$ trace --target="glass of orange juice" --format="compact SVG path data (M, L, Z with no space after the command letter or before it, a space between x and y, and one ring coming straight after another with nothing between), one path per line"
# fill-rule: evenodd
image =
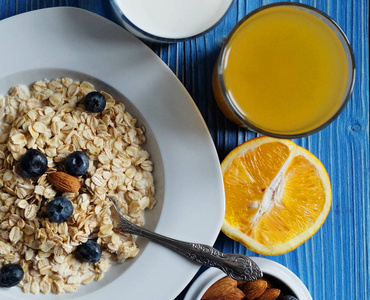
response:
M354 84L355 64L352 49L343 31L329 16L311 6L295 3L276 3L261 7L244 17L232 30L225 41L213 72L212 81L214 95L219 106L225 115L236 124L266 135L284 138L295 138L309 135L323 128L337 117L348 101Z

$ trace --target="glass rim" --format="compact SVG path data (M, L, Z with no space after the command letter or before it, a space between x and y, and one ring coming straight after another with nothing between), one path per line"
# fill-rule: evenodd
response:
M180 38L168 38L152 34L144 30L137 26L131 21L129 20L116 3L116 0L110 0L110 2L116 12L122 20L125 23L135 31L142 35L137 37L139 37L146 40L151 42L168 43L172 43L183 42L191 40L199 37L207 33L212 30L218 25L222 22L226 15L228 14L236 0L231 0L230 4L222 16L211 26L205 30L194 35L189 36ZM135 35L137 34L132 33Z
M355 81L355 75L356 71L354 53L350 43L346 35L339 25L327 14L316 8L306 4L290 2L279 2L266 5L258 8L250 12L239 21L230 32L222 45L217 63L217 75L222 95L228 108L236 119L248 129L264 135L279 138L288 138L288 139L305 137L321 130L327 126L335 120L343 110L347 104L351 96ZM329 28L334 31L339 38L338 34L343 38L344 43L340 40L342 46L346 54L346 59L350 61L347 77L346 91L345 89L343 96L343 101L335 113L327 120L315 128L301 133L291 134L277 133L262 129L249 122L241 113L234 103L234 100L230 98L226 90L223 78L223 67L227 45L236 32L245 21L260 12L269 8L279 6L284 6L299 7L310 13L313 12L320 15L332 24L334 28Z

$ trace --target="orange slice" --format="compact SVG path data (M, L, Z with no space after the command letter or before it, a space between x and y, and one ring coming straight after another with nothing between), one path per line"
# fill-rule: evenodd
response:
M240 145L230 152L221 164L225 189L226 209L222 230L227 236L241 243L254 252L267 255L276 255L285 253L294 249L308 239L321 227L329 212L332 198L330 181L327 172L322 164L312 153L289 140L278 139L267 137L259 137L248 141Z

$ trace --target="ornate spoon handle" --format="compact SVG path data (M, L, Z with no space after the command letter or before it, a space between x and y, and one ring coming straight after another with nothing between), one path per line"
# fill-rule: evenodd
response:
M129 221L121 214L113 201L113 204L119 216L120 221L119 222L120 229L125 232L141 236L149 239L169 248L191 260L209 267L216 267L220 269L229 276L235 280L248 281L255 280L262 277L262 273L257 264L247 256L239 254L230 254L224 253L210 246L194 243L185 242L170 238L164 236L153 232L139 226Z

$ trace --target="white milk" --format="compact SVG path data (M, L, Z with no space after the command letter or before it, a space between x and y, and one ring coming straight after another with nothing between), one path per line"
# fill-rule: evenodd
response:
M200 34L214 26L223 16L227 11L233 0L115 0L115 4L122 13L130 22L143 31L155 36L168 39L183 39L192 37ZM137 30L125 22L125 26L137 35L142 36Z

